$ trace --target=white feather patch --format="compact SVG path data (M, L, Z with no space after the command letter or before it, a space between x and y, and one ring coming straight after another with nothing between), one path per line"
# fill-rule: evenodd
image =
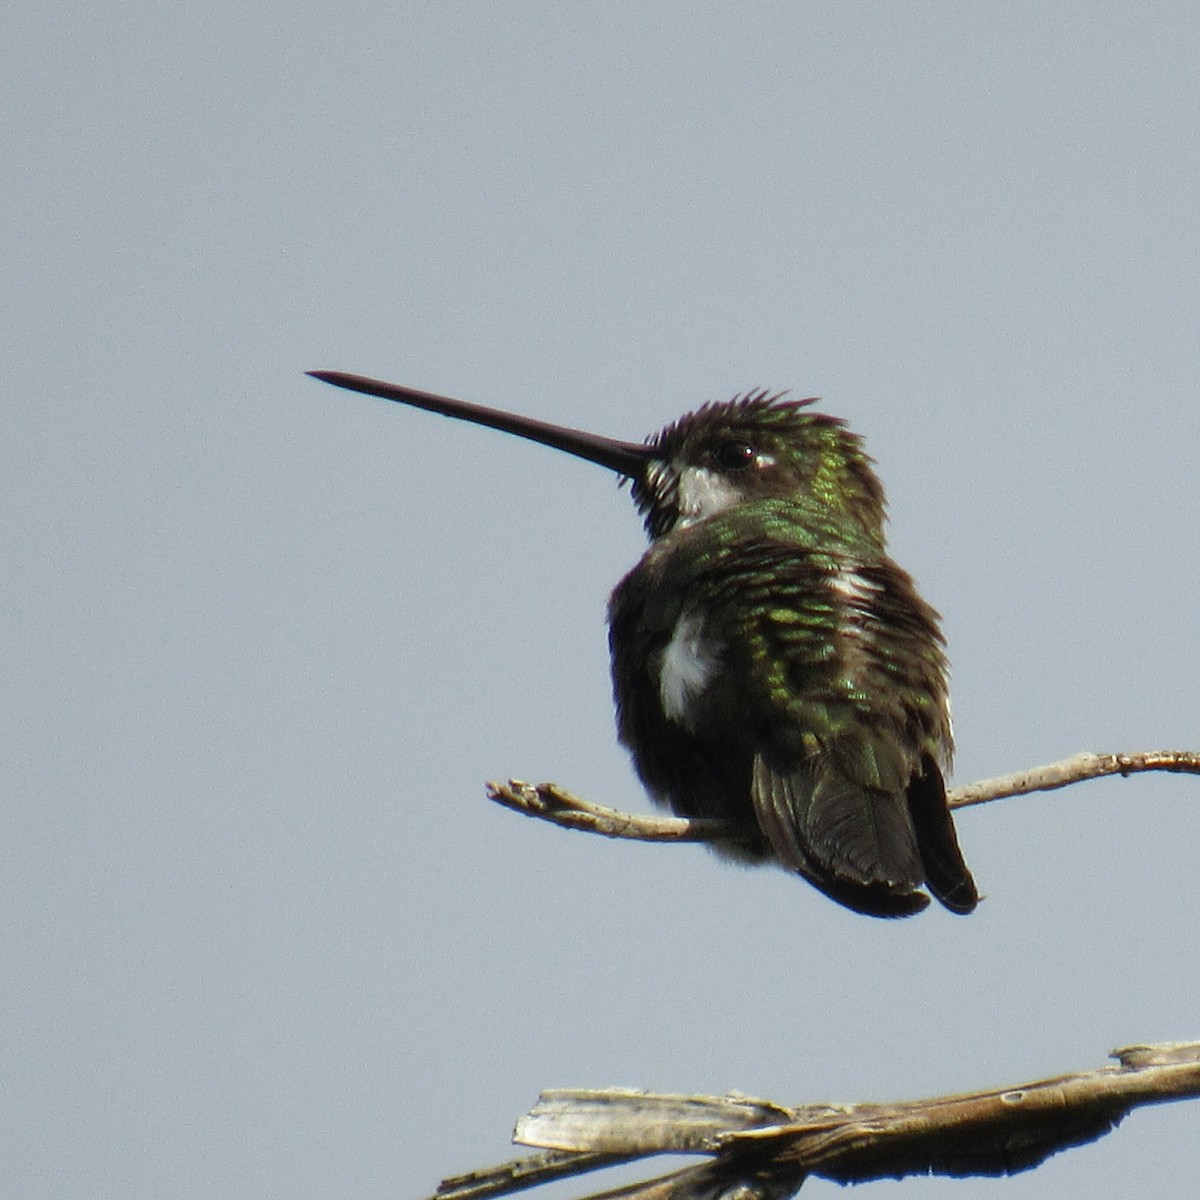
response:
M830 579L831 587L852 606L860 609L867 608L882 591L881 585L874 581L867 579L853 569L842 566Z
M685 612L679 617L663 655L659 683L660 697L665 715L670 719L689 728L693 726L691 706L707 687L719 658L719 648L703 636L703 618L695 612Z

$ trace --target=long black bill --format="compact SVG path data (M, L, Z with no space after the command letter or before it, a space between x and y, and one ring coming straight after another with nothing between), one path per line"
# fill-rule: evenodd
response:
M621 441L446 397L392 384L366 377L334 371L309 371L308 375L333 385L496 429L558 449L608 468L626 477L637 478L643 475L653 455L649 447L642 444Z

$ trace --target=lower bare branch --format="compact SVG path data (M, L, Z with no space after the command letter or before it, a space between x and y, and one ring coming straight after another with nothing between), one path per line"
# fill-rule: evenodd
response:
M550 1152L527 1160L535 1166L524 1171L520 1162L444 1182L437 1200L479 1200L610 1164L669 1152L711 1155L705 1164L602 1194L606 1200L779 1200L795 1192L810 1173L843 1183L930 1173L960 1177L1008 1174L1037 1166L1056 1151L1087 1143L1111 1131L1135 1107L1200 1096L1200 1042L1129 1047L1112 1053L1119 1063L1095 1070L980 1092L890 1104L816 1105L792 1108L746 1097L669 1096L621 1089L548 1092L518 1125L515 1140Z
M618 1165L639 1156L551 1151L510 1161L495 1167L445 1179L438 1187L436 1200L486 1200L552 1182L557 1179Z

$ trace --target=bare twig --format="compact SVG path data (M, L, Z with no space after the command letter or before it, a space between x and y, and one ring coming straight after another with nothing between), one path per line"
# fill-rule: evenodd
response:
M505 807L568 828L599 834L606 837L659 842L705 842L720 838L736 838L739 830L732 823L718 819L682 818L630 813L595 804L575 796L554 783L533 784L511 779L507 784L488 782L487 789L489 798Z
M1083 752L1055 763L953 789L948 795L950 806L956 808L976 805L1002 798L1061 788L1078 782L1115 775L1127 776L1145 771L1160 771L1189 774L1200 774L1200 752L1164 750L1125 754L1100 754Z
M488 798L510 809L565 827L613 838L657 842L709 842L715 840L736 840L746 832L735 824L717 819L694 819L630 813L594 804L575 796L555 783L532 784L512 779L506 784L491 782L487 784ZM1053 790L1087 780L1114 775L1126 776L1150 770L1200 775L1200 752L1167 750L1124 754L1081 753L1051 764L953 789L948 793L950 808L962 808L1038 791Z
M956 1176L1001 1175L1035 1167L1056 1151L1087 1143L1111 1131L1129 1111L1140 1106L1200 1096L1200 1042L1127 1047L1113 1052L1117 1065L995 1090L891 1104L815 1105L791 1108L745 1097L670 1096L619 1089L547 1092L517 1127L514 1140L546 1152L489 1170L444 1181L437 1200L481 1200L612 1164L666 1153L710 1155L705 1163L605 1194L627 1200L778 1200L795 1193L810 1173L843 1183L927 1173Z
M507 1162L494 1167L446 1179L439 1186L437 1195L442 1200L481 1200L514 1193L562 1178L621 1164L638 1156L564 1152L551 1150Z

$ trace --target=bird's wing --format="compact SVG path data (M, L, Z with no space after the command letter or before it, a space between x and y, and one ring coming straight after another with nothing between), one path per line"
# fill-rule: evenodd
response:
M927 903L917 892L928 874L909 803L909 786L949 743L948 717L944 715L945 671L935 614L917 596L907 576L885 557L813 550L769 540L739 545L738 552L713 568L724 577L712 611L713 637L723 645L726 690L745 699L745 718L753 724L755 751L750 796L758 822L779 859L843 902L870 912L905 914ZM926 826L934 819L923 810Z
M945 785L941 771L935 762L926 757L921 774L913 780L908 789L908 804L929 889L945 907L956 913L967 914L974 910L979 899L975 883L961 852L951 813L947 804Z

